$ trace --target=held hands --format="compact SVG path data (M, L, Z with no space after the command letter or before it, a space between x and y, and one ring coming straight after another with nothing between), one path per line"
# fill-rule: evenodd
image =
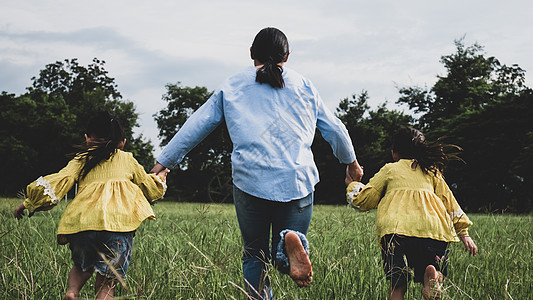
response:
M356 159L355 161L347 165L346 172L345 184L348 186L351 182L356 181L360 182L364 173L363 171L363 167L359 165L358 161Z
M170 171L170 170L159 163L155 163L157 164L152 168L153 169L149 172L155 174L156 176L160 176L165 182L167 176Z
M465 251L469 253L470 255L474 256L478 253L478 249L474 242L468 234L464 234L466 235L459 235L459 237L463 243L465 247Z
M162 177L163 181L167 182L166 181L167 176L170 171L169 169L165 168L165 169L157 173L156 176Z

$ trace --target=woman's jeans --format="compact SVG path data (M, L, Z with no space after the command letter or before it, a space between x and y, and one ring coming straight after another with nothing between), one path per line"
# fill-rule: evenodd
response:
M234 188L234 200L236 212L243 241L244 247L243 258L243 273L247 290L251 298L272 298L272 294L270 282L267 273L267 265L271 258L271 248L275 258L276 249L281 238L280 232L286 229L298 231L306 235L308 230L312 214L313 202L313 193L303 198L290 201L291 202L280 202L262 199L248 194L235 187ZM288 274L289 269L279 269L279 271ZM270 245L270 232L272 226L272 240ZM274 261L274 266L279 265Z

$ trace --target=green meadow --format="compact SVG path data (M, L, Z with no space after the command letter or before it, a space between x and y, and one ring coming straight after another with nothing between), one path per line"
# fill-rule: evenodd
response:
M233 206L228 204L199 204L166 202L162 201L153 206L157 219L144 222L136 233L132 258L125 286L119 285L115 295L120 299L245 299L241 269L241 241ZM275 299L385 299L388 287L381 268L381 258L374 231L375 211L362 213L343 206L326 206L316 205L308 236L314 273L313 282L309 288L297 288L290 278L271 270ZM460 243L452 243L449 274L444 283L443 299L533 299L533 215L468 214L474 223L470 233L480 250L477 257L468 257ZM58 222L65 205L64 201L51 211L37 213L32 217L17 221L12 213L21 200L1 197L0 202L0 299L60 299L66 288L67 274L72 266L68 246L57 245L55 234ZM421 285L410 283L406 299L422 299ZM82 289L81 298L94 298L94 276Z

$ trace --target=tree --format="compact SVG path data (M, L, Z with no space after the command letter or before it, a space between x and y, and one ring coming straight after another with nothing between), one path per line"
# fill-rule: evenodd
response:
M75 141L69 129L71 123L75 118L70 112L67 105L61 97L55 97L43 94L39 99L33 99L25 95L17 96L3 92L0 98L0 104L2 108L0 112L0 156L5 158L2 164L8 180L1 183L1 191L5 194L14 194L40 175L48 173L53 169L59 168L66 163L65 154L65 141Z
M213 177L222 174L226 179L231 171L231 159L232 145L225 124L220 125L198 145L187 154L176 170L170 173L168 177L168 185L167 198L183 197L185 200L206 202L208 197L207 192L207 185ZM201 105L205 103L212 94L204 87L183 87L179 83L166 85L167 92L162 97L168 103L166 107L154 115L158 127L161 140L161 146L165 146L180 129L185 122Z
M391 161L391 137L394 131L400 126L410 125L414 122L412 117L396 110L389 110L384 102L375 109L371 109L368 103L369 96L367 91L362 91L360 95L352 95L352 97L341 100L337 109L337 115L345 125L348 130L355 147L358 160L364 167L364 173L363 182L367 182L384 164ZM321 182L317 185L315 194L318 203L324 203L337 204L344 203L344 168L333 155L330 147L317 131L312 148L320 174Z
M457 192L457 196L462 198L468 207L475 210L522 212L528 212L533 210L533 175L530 169L533 161L533 125L530 120L533 113L533 92L525 91L519 96L509 96L503 101L496 101L487 105L481 110L462 114L448 123L449 134L464 148L463 159L468 163L454 165L449 168L448 179L453 182Z
M525 89L525 71L516 65L509 66L503 65L494 57L484 57L483 47L477 44L466 47L462 38L455 41L457 52L450 55L442 56L441 61L447 70L447 74L443 76L437 76L438 80L430 90L416 86L399 89L401 96L396 103L406 104L416 113L422 114L418 121L419 128L426 131L432 131L440 127L453 116L470 111L479 111L486 105L508 95L516 95Z
M66 155L75 151L72 145L84 143L83 135L88 121L97 110L106 110L118 116L125 129L127 141L125 150L134 152L137 158L146 168L150 168L154 162L151 143L143 140L142 136L133 137L133 128L137 125L138 115L132 102L122 100L113 78L109 77L104 67L105 62L95 58L88 67L79 65L76 59L55 62L46 66L37 77L32 78L32 85L25 94L17 96L3 92L0 97L2 108L0 126L0 156L9 158L4 166L13 175L8 182L3 182L0 191L6 194L13 194L39 176L58 171L70 159Z
M531 184L533 179L524 164L531 163L533 146L531 137L533 130L530 120L533 113L532 104L531 89L525 86L525 71L517 65L507 66L502 64L494 57L485 57L482 46L476 44L466 47L461 39L455 42L457 49L456 53L442 57L441 61L447 69L447 75L438 76L438 80L431 89L416 87L401 88L398 103L406 104L416 113L421 114L417 124L431 141L442 136L449 136L449 142L457 144L464 148L463 156L466 165L452 164L446 172L447 180L464 207L473 210L488 210L533 211Z

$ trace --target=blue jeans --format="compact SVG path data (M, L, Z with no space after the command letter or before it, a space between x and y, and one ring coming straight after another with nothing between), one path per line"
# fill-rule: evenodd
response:
M89 230L73 234L67 235L72 258L74 265L80 267L82 271L95 271L107 277L115 277L110 267L110 265L124 278L130 262L132 246L133 242L134 232L123 232L93 231ZM108 261L107 264L99 253L99 252L105 256Z
M274 253L281 239L280 232L286 229L300 232L306 235L308 230L312 214L313 204L313 193L303 198L285 202L270 201L252 196L234 187L234 200L237 217L242 237L244 248L242 259L243 263L243 273L247 290L251 298L257 298L261 297L271 299L272 293L270 281L267 275L267 265L271 258L271 249ZM289 268L277 268L280 272L288 274ZM283 265L283 263L274 261L274 266ZM272 238L270 241L270 233L272 229Z

